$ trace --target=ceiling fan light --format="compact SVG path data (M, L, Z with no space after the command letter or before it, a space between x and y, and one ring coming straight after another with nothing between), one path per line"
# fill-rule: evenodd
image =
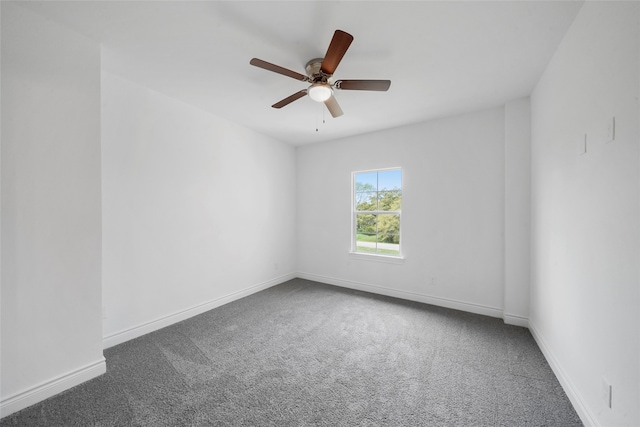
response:
M332 96L332 90L330 86L323 84L314 84L309 87L308 91L308 95L309 95L311 99L317 102L324 102Z

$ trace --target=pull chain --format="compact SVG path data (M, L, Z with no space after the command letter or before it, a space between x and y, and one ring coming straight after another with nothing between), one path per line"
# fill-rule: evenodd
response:
M320 103L318 108L320 108L322 112L322 124L325 124L325 110L323 107L325 106ZM317 113L316 116L316 132L320 131L319 130L319 125L318 127L319 119L319 113Z

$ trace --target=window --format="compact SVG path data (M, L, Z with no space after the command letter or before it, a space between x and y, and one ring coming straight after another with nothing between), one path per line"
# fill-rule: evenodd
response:
M395 169L357 172L353 173L353 227L352 246L354 252L400 257L401 253L400 246L400 233L402 194L402 169Z

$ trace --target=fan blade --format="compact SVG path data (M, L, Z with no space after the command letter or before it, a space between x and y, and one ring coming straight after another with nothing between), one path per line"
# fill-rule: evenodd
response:
M333 75L337 67L353 40L353 36L341 30L336 30L323 60L321 67L322 72L329 75Z
M356 90L379 91L387 91L389 88L391 83L390 80L337 80L334 85L337 89L346 90Z
M333 95L328 99L327 99L324 103L328 109L331 115L335 118L340 116L343 115L343 112L337 101Z
M288 69L279 66L256 58L251 58L250 64L255 66L261 68L293 78L299 80L304 81L308 81L308 77L304 75Z
M307 90L306 89L298 92L272 105L273 108L277 108L278 109L283 107L303 97L307 94Z

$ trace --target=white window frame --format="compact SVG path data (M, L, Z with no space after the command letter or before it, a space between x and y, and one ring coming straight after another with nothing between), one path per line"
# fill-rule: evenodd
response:
M398 264L403 263L404 257L402 249L402 241L403 243L402 232L403 228L402 221L402 208L398 211L365 211L374 215L385 214L395 214L399 216L400 225L399 236L399 255L394 255L375 253L361 252L357 252L357 243L356 239L357 225L357 214L364 211L357 211L355 202L356 184L356 175L364 173L392 171L393 170L400 170L402 178L401 190L404 206L404 172L401 166L385 168L355 171L351 173L351 239L351 249L349 254L352 258L373 261L385 262Z

